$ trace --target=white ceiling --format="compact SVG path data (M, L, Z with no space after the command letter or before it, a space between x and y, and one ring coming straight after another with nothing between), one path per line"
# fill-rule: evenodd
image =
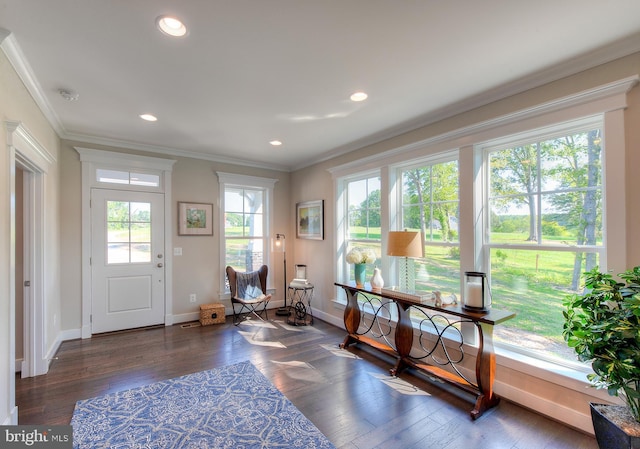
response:
M283 170L291 170L364 145L633 52L640 51L640 0L446 0L0 0L0 27L11 33L2 46L38 103L62 138L224 161L234 161ZM159 33L154 20L162 14L175 14L189 27L188 36L176 39ZM361 104L349 101L350 93L364 89L370 98ZM59 89L76 90L80 99L72 102L62 99ZM154 123L143 122L138 115L151 112L160 119ZM270 147L269 140L283 140L282 147Z

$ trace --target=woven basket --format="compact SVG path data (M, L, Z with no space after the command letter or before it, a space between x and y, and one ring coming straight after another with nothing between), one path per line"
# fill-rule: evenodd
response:
M214 303L212 304L205 304L200 306L200 316L199 320L202 326L216 324L220 324L225 322L225 309L224 304Z

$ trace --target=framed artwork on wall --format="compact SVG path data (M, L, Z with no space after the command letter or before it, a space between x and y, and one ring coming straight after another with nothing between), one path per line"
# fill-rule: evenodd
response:
M315 200L313 201L309 201L297 203L296 208L296 237L301 239L324 240L324 200Z
M178 235L213 235L213 229L212 225L213 217L212 218L213 208L212 204L200 203L178 202Z

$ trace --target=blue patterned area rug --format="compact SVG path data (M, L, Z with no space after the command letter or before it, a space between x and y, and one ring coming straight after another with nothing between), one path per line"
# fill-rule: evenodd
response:
M71 422L75 449L104 448L132 449L139 448L151 449L204 448L246 449L255 448L335 448L321 432L261 373L249 361L155 383L146 386L77 402Z

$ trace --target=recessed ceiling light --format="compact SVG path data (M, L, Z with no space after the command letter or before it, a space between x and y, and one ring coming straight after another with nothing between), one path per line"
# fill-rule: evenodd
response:
M178 19L174 17L168 16L159 16L156 21L158 28L164 33L171 36L176 37L180 37L184 36L187 32L186 26Z
M272 146L278 146L282 145L282 142L278 140L273 140L269 142Z
M158 120L157 117L151 114L141 114L139 117L144 120L151 122L154 122Z
M364 92L363 92L359 91L361 92L356 92L351 95L350 98L352 101L357 102L363 101L367 99L368 97L368 95Z

